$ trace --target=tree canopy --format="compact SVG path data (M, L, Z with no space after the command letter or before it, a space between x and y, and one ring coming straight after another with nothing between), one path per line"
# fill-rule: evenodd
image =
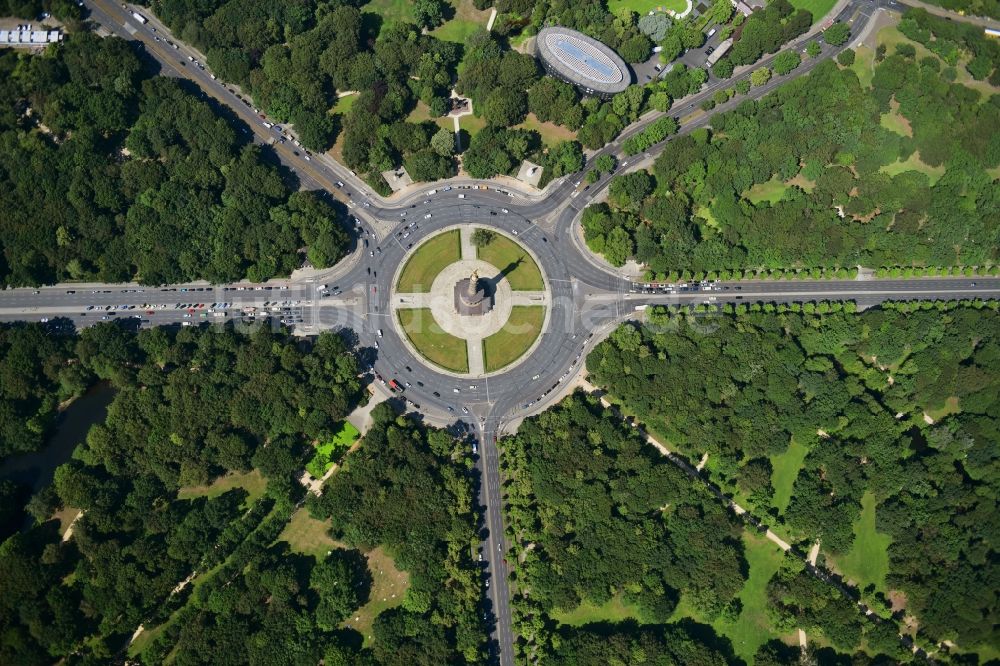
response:
M863 590L870 605L887 609L889 590L903 590L907 598L907 612L918 618L922 633L936 642L948 637L971 648L990 643L997 597L980 591L996 589L995 547L987 535L997 532L998 454L993 445L999 428L997 339L1000 323L995 302L981 309L970 304L935 307L884 307L853 315L828 304L810 305L808 315L772 305L737 306L739 313L705 317L654 312L647 327L623 326L589 355L586 365L597 383L625 402L628 409L693 459L710 454L712 480L746 498L759 515L769 515L806 548L818 538L825 553L837 558L851 551L863 496L870 492L876 504L876 529L892 538L887 551L888 575L883 584ZM792 441L802 449L801 469L776 471Z
M123 40L100 38L90 33L74 33L45 55L18 56L8 51L0 55L4 84L0 89L8 111L0 117L0 178L3 184L0 200L7 212L0 223L2 253L0 281L16 285L50 283L63 280L138 281L149 284L195 280L230 281L246 277L259 280L289 273L303 263L298 250L309 245L309 257L316 266L329 266L343 256L349 241L341 223L345 212L311 192L295 193L277 169L265 163L257 147L245 144L228 124L174 79L145 77L137 57Z
M998 245L984 240L996 237L1000 212L997 186L989 172L1000 164L1000 139L987 128L1000 124L1000 106L976 90L948 80L937 57L917 58L906 42L875 65L871 88L862 86L854 70L824 61L808 75L788 82L769 95L713 117L711 130L698 130L668 141L654 165L655 189L650 197L644 189L625 199L610 197L614 215L601 203L583 219L586 241L595 253L607 248L612 228L627 232L627 243L616 230L610 259L617 263L632 255L658 277L679 271L796 268L993 265L999 260ZM902 31L948 57L959 53L1000 63L1000 48L980 34L915 11L899 24ZM888 116L905 118L906 132L889 129ZM787 69L798 56L780 54L774 66Z

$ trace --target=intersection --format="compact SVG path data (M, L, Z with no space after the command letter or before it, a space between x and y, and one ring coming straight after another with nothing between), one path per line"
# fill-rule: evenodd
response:
M432 192L419 191L390 200L377 197L352 172L325 156L303 156L284 145L271 145L275 158L296 174L302 187L326 190L359 219L353 252L332 268L262 284L244 282L222 285L63 284L49 287L8 289L0 292L0 321L72 322L77 328L113 320L127 320L132 327L235 322L249 326L286 324L305 335L346 328L354 329L361 347L370 348L374 373L408 383L403 395L411 407L438 421L466 419L480 441L481 502L485 510L483 558L489 580L490 613L495 622L494 655L502 665L514 662L502 503L502 488L496 440L511 422L541 411L564 394L568 380L579 371L589 351L623 321L642 317L644 306L677 304L715 307L727 303L851 300L863 308L888 300L1000 299L1000 278L974 277L847 280L766 280L720 281L707 288L669 293L640 293L628 278L596 261L577 238L580 213L619 175L656 156L661 143L642 155L628 156L621 151L621 143L663 114L648 114L589 160L607 153L617 157L618 169L583 189L579 173L555 181L537 196L499 188L493 182L454 178ZM540 261L550 294L549 320L536 347L506 371L472 382L443 373L416 355L392 321L392 279L411 251L422 240L447 228L474 225L513 235ZM231 88L185 62L185 55L197 53L181 43L174 50L129 17L129 8L104 0L86 2L91 18L125 39L138 40L166 75L186 77L226 109L232 121L259 144L275 137ZM799 69L701 115L692 112L728 82L709 86L668 113L681 121L679 135L709 125L713 114L767 93L850 46L824 46L821 56L805 61ZM858 36L877 9L897 3L851 1L839 17L853 18L852 35ZM162 36L170 32L150 16Z

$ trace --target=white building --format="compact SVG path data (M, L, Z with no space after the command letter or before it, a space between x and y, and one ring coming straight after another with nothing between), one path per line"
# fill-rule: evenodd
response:
M59 30L0 30L0 46L29 47L39 47L62 40L64 34Z

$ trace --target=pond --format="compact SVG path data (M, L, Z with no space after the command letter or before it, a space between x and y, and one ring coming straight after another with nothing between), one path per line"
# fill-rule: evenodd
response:
M80 398L73 401L60 416L53 433L44 447L37 452L11 456L0 465L0 478L10 479L21 485L28 486L35 492L52 482L56 468L70 459L76 446L85 441L85 437L91 426L105 419L108 407L115 396L115 390L108 384L100 383Z

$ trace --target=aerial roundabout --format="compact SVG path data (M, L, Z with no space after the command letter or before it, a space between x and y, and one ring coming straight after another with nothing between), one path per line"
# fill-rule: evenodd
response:
M413 354L446 374L462 378L485 377L503 372L522 362L539 343L548 320L552 303L550 290L540 263L534 255L515 235L484 224L470 222L443 228L429 235L406 256L393 277L390 298L391 319L402 341Z

